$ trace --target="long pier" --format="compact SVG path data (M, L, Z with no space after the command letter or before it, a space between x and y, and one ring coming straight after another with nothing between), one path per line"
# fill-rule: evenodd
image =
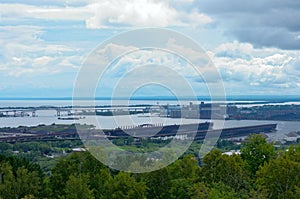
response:
M126 129L125 131L121 129L108 130L104 132L109 136L114 136L114 138L119 137L134 137L138 138L143 137L149 137L150 133L156 132L157 133L151 137L170 137L178 135L185 135L189 138L194 137L194 140L201 140L205 139L206 135L209 134L219 136L220 132L220 138L226 139L224 138L242 137L250 135L248 134L268 133L276 131L277 124L266 124L250 126L238 127L219 129L212 129L213 123L206 123L194 124L172 125L165 126L161 127L138 128Z
M200 132L202 131L197 132L195 139L196 140L203 140L205 137L207 133L214 134L218 134L221 130L220 138L224 139L238 137L242 137L247 136L250 134L269 133L273 132L276 130L277 124L262 124L264 125L247 126L241 127L227 128L216 130L210 130L206 132L204 131Z
M250 134L266 133L270 133L276 130L277 124L269 124L250 126L229 128L219 129L211 129L211 123L203 123L199 124L172 125L160 127L162 126L148 127L138 127L124 131L120 128L109 130L104 130L105 135L97 135L97 130L93 130L92 136L87 136L87 139L95 140L100 139L113 139L133 137L138 138L153 138L172 137L178 135L186 135L187 138L192 138L191 134L195 134L196 130L196 136L192 139L197 140L203 140L207 134L216 135L221 131L220 138L224 139L227 138L242 137L247 136ZM28 135L17 135L10 136L0 137L0 142L8 142L12 143L17 142L40 141L51 140L70 140L79 139L79 135L77 133L75 129L74 131L62 132L55 133L31 134L29 132L25 133ZM159 132L152 136L149 136L151 132L153 133L158 128L162 129ZM131 135L124 133L128 131Z

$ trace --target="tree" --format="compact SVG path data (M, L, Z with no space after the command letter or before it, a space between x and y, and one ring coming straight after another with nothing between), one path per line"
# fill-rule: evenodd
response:
M221 199L219 198L226 199L234 199L243 198L236 193L235 193L233 189L228 186L227 186L222 183L214 183L212 187L211 189L210 187L209 197L207 198L214 199Z
M194 155L188 154L190 155L185 155L185 156L179 159L167 167L168 171L170 174L172 179L188 179L194 181L199 177L201 170L201 169L198 164L197 160L196 160Z
M272 160L260 168L257 173L257 178L256 182L258 189L265 197L272 198L299 198L300 194L299 190L300 186L300 166L299 162L300 158L300 150L299 145L295 147L291 146L288 151L282 154L276 159Z
M15 175L13 173L13 169L11 165L7 162L2 162L4 163L0 163L0 197L7 198L20 198L25 197L25 196L30 194L34 196L38 196L39 194L40 189L41 185L40 183L41 181L37 173L38 172L33 171L33 172L28 171L25 167L22 167L18 168Z
M16 175L18 168L22 167L26 168L29 172L33 172L33 171L37 172L40 178L42 178L44 174L43 173L43 172L38 164L32 163L27 159L25 158L21 158L14 156L8 156L0 155L0 162L8 162L12 167L13 174Z
M2 142L0 144L0 153L3 153L7 150L12 150L12 145L8 143Z
M190 195L189 198L194 199L221 199L232 199L243 198L247 198L247 196L241 195L237 193L230 187L220 182L218 183L212 183L212 184L208 186L202 182L200 182L195 184L188 189Z
M300 163L300 143L296 144L298 145L291 145L287 151L284 152L286 153L281 154L281 156L285 156L287 158L296 162Z
M210 184L222 182L225 185L230 187L236 191L248 190L250 183L250 179L248 174L245 168L245 163L239 155L234 155L230 156L226 155L222 155L220 151L215 150L206 155L203 160L204 165L202 171L204 181Z
M246 163L247 168L250 173L251 176L254 177L256 173L256 172L261 165L262 167L265 162L269 162L271 159L275 158L276 153L275 152L273 145L267 143L266 139L261 135L257 134L253 134L249 136L248 140L243 143L243 146L241 150L241 155L243 159Z
M190 180L182 178L181 179L177 179L171 180L171 185L169 190L166 190L169 194L168 198L175 199L183 199L190 198L190 193L188 192L189 186L190 188L193 184Z
M93 193L88 184L89 180L89 176L88 175L84 175L78 176L71 175L69 178L69 179L66 184L65 191L65 198L68 199L94 199L94 197Z
M239 155L234 155L230 156L226 155L222 155L220 164L218 165L217 169L219 173L221 181L222 182L236 191L248 190L250 183L250 178L247 171L245 169L245 164L242 159Z
M193 155L186 155L173 163L166 168L167 172L169 173L170 179L170 187L168 190L169 194L169 198L190 198L190 194L188 191L189 187L193 186L193 185L198 179L200 175L201 168L199 166L197 161Z
M119 172L112 180L106 183L106 189L107 191L104 197L104 198L117 199L121 198L125 199L129 199L133 198L138 199L142 199L146 198L146 195L147 187L144 182L136 182L134 178L128 173L123 172Z
M189 186L188 191L191 199L204 199L209 198L209 191L210 191L208 187L202 182L201 182L193 184L190 188Z
M147 198L157 199L161 199L168 198L169 194L168 195L168 191L171 187L171 177L168 171L168 167L166 167L149 173L145 173L145 181L149 189L147 193Z
M14 178L12 169L11 165L7 162L4 162L0 163L0 198L13 198L15 197L13 187Z
M203 160L202 176L204 181L208 183L220 182L218 181L220 181L218 169L221 159L222 153L218 150L213 150L204 157Z
M107 188L109 189L109 184L111 183L112 179L109 169L105 168L103 168L98 172L91 174L93 175L90 179L90 186L94 193L95 198L101 198L106 194L107 190ZM107 185L108 187L106 187Z
M25 196L30 194L34 196L38 196L40 191L41 185L40 183L41 181L39 177L37 172L33 171L33 172L28 171L26 168L22 167L20 167L17 171L15 181L13 187L14 185L14 191L17 199L18 198L25 197Z
M65 194L64 190L65 190L66 183L71 175L75 176L79 176L83 174L87 174L91 176L96 174L100 172L102 168L106 168L103 164L94 158L90 153L86 152L81 152L79 153L73 153L66 158L61 158L59 161L52 170L52 174L50 178L50 184L52 191L52 195L56 198Z
M34 196L30 194L31 195L27 195L21 199L35 199L35 197Z

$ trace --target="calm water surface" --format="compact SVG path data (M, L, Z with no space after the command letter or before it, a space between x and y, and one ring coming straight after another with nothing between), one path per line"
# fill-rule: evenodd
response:
M107 117L109 116L85 116L84 118L77 120L59 120L55 110L41 110L36 112L39 117L0 117L0 127L37 126L35 125L44 124L48 125L53 123L60 124L70 124L74 123L87 124L92 124L99 128L106 129L127 126L135 126L146 123L155 124L163 123L164 125L171 124L184 124L202 122L204 122L208 120L185 119L167 118L163 118L146 114L123 116ZM250 120L229 120L224 123L225 128L246 126L264 124L277 123L277 131L271 135L275 139L282 139L286 133L293 131L300 131L300 122L294 121L272 121ZM72 102L67 100L4 100L0 100L0 107L14 107L47 106L67 106L72 105ZM148 104L155 105L158 103L162 105L165 104L176 104L176 101L158 101L138 100L136 101L131 101L130 104ZM112 102L108 100L100 100L96 101L96 105L108 105ZM128 101L121 100L113 103L120 105L128 104ZM223 126L218 126L218 122L216 121L213 123L215 124L214 128L220 128ZM190 101L186 101L187 105ZM198 101L193 103L199 103Z

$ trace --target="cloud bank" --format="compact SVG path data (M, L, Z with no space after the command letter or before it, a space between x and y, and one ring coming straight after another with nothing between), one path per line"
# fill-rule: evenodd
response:
M251 43L256 47L274 47L282 49L298 50L300 47L300 1L290 0L254 0L250 1L230 0L231 1L223 0L209 0L211 1L200 0L198 3L199 10L212 17L215 21L215 23L223 27L228 35L232 35L241 42L247 42Z

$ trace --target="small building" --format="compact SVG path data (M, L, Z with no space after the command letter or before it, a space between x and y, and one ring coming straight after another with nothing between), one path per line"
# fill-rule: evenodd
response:
M226 155L230 156L235 155L240 155L241 154L240 150L232 150L230 151L221 153L223 154L221 155Z
M170 117L173 118L181 118L181 110L177 109L178 110L175 109L173 110L171 110L170 113Z
M87 150L84 148L73 148L72 151L75 152L85 152Z

